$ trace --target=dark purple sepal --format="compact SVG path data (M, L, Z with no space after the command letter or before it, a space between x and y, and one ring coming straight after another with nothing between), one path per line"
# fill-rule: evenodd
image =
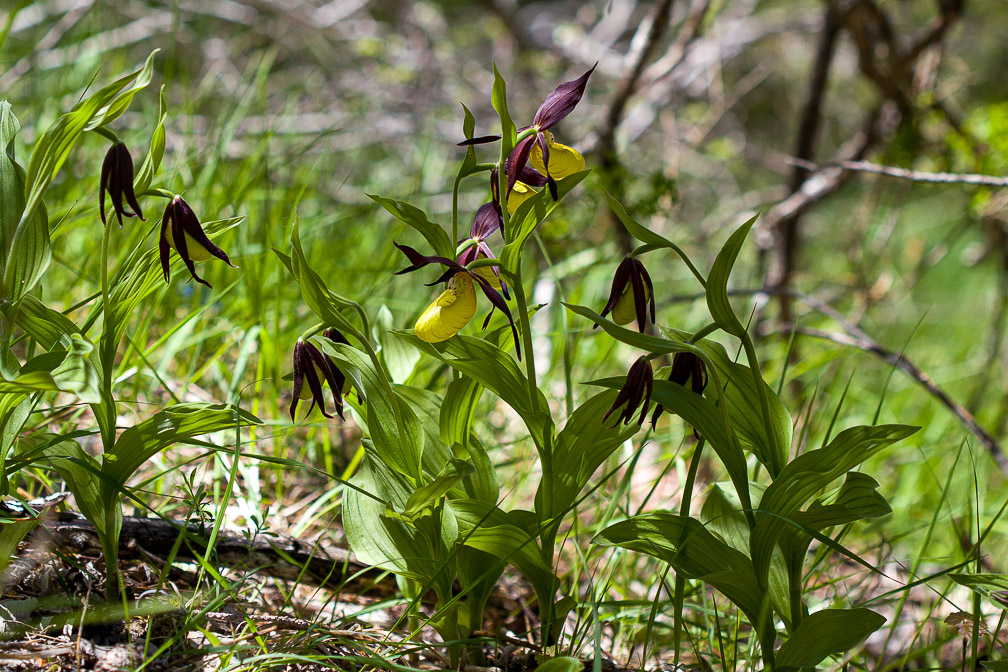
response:
M578 78L561 84L549 94L545 98L539 107L533 119L533 126L541 130L549 129L570 114L581 100L588 80L597 64Z

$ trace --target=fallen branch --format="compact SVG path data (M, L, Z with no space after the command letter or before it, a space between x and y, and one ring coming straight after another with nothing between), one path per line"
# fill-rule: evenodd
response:
M250 538L232 532L220 531L211 558L219 566L248 568L267 576L377 597L386 597L397 593L394 577L359 562L346 549L326 549L283 535L263 533ZM205 556L210 530L191 523L187 524L156 518L145 518L125 516L120 537L120 557L124 559L151 556L161 559L191 561ZM70 552L101 555L101 544L93 524L77 513L63 512L54 520L46 521L33 535Z

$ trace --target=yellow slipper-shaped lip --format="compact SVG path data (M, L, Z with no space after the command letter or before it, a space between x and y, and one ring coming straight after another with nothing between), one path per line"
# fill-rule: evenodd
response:
M585 161L583 156L576 150L571 147L554 141L552 133L546 131L546 135L549 152L549 175L557 181L585 169ZM542 149L537 142L532 148L529 157L529 163L539 172L546 176L546 167L543 161Z
M441 342L455 335L472 320L476 309L476 293L472 278L466 273L457 273L448 281L448 286L435 301L431 303L418 319L415 326L415 334L422 340L429 343Z

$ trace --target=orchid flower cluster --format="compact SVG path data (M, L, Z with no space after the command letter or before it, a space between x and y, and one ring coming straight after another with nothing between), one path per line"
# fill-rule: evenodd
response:
M211 287L209 283L197 274L194 263L216 258L234 268L227 254L208 238L198 218L189 205L181 196L156 189L147 192L165 197L169 200L162 216L159 239L159 254L165 282L170 282L170 249L175 250L196 282ZM108 129L102 129L103 134L113 138L113 145L108 151L102 165L99 190L99 206L102 224L106 224L105 198L107 193L121 229L123 225L123 216L138 218L145 221L134 190L134 165L128 147ZM127 204L133 212L126 210Z
M519 134L524 134L503 163L508 188L502 200L499 191L499 170L496 165L490 172L490 201L480 206L475 214L468 238L457 242L463 250L455 261L441 257L422 255L412 248L395 243L412 264L398 273L410 272L431 263L440 263L448 269L431 284L449 282L448 286L417 319L415 333L423 341L433 343L445 340L455 335L472 320L476 307L476 286L488 298L493 308L482 325L485 330L494 309L500 309L509 320L519 360L521 355L517 331L506 301L509 297L506 284L500 279L500 266L484 267L469 271L468 265L477 260L495 258L487 240L498 231L504 235L503 207L512 215L521 204L538 193L535 189L547 187L554 201L558 198L556 181L585 169L585 159L576 149L557 142L550 130L571 113L583 96L594 66L577 79L562 83L546 96L536 111L531 125L518 129ZM464 146L497 141L501 136L494 135L470 139L458 144Z

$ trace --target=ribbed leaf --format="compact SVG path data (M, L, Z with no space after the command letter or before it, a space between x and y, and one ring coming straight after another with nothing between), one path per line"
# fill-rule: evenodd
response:
M366 400L365 409L368 434L380 459L418 485L421 481L421 463L425 440L424 431L416 414L408 404L404 403L399 393L386 387L381 376L368 356L350 345L333 343L327 339L316 336L312 342L334 361L339 369Z
M24 184L25 176L23 168L15 161L15 138L20 129L20 124L7 101L3 99L0 103L0 154L0 278L3 272L10 249L11 241L24 207Z
M569 417L564 427L557 435L552 458L551 483L541 485L536 497L536 506L541 519L545 519L562 516L572 507L579 493L602 463L630 437L640 429L636 424L621 425L614 422L614 416L603 421L603 417L617 396L611 391L605 391L582 402ZM553 494L550 502L542 499L548 491Z
M323 322L345 333L353 332L357 330L342 313L350 309L355 311L362 323L361 333L369 335L370 329L366 313L357 302L347 299L330 291L320 276L309 266L300 241L298 220L295 219L291 235L292 256L286 259L293 276L299 282L303 299L308 306Z
M533 586L540 600L552 600L559 581L550 568L544 563L538 546L535 540L522 525L522 521L516 516L516 512L506 512L489 503L475 500L456 500L451 503L458 521L460 537L465 545L485 552L503 560L516 567Z
M104 457L102 471L114 484L123 485L140 466L155 454L174 445L188 441L200 435L263 422L256 417L234 406L223 404L212 405L203 403L180 403L168 407L123 431L112 448Z
M449 588L455 575L453 551L458 535L458 529L454 514L449 506L440 507L440 516L434 521L428 516L407 522L402 517L388 514L400 510L404 510L413 486L407 477L390 468L373 452L365 440L365 456L357 472L350 481L355 488L348 488L344 493L342 514L345 533L350 546L359 560L424 584L436 577Z
M424 212L408 203L371 194L367 194L370 198L383 207L391 214L401 221L407 224L419 232L427 241L435 255L455 259L454 246L445 230L439 225L428 220Z
M79 102L72 110L58 118L36 143L30 158L25 179L25 204L16 228L10 239L10 247L4 268L4 285L11 301L16 302L34 288L51 259L48 224L42 198L53 178L65 161L82 132L117 117L125 110L135 93L149 83L153 69L153 57L156 52L152 52L142 68L131 74L123 77Z
M442 342L433 344L422 341L411 332L399 331L394 333L428 354L444 362L483 385L512 407L523 419L542 457L548 457L552 450L554 427L548 404L543 394L538 389L534 400L530 400L529 384L511 356L496 346L482 339L459 335Z
M728 279L741 248L752 226L756 220L755 215L734 232L719 252L712 266L707 282L706 295L709 310L713 319L725 332L740 338L744 335L745 329L732 310L728 296Z
M696 519L683 517L667 512L652 512L624 520L609 527L596 536L595 543L618 546L650 555L670 564L679 572L688 577L702 580L721 592L745 613L753 624L757 623L763 596L749 558L713 535Z
M506 95L506 83L494 64L493 66L494 78L491 94L491 103L494 109L498 114L501 123L502 139L502 156L507 157L514 147L516 138L516 129L508 110Z
M876 427L861 426L850 428L840 433L824 448L806 452L789 463L766 490L760 502L756 516L757 524L753 532L751 545L753 562L761 576L765 575L771 554L780 534L789 524L789 520L822 489L878 451L916 432L918 428L902 425L881 425Z
M106 528L106 508L103 498L101 468L97 460L86 452L76 441L66 440L52 434L42 434L23 441L20 447L21 451L29 450L38 452L49 466L58 473L74 496L78 508L95 527L100 535L104 535ZM121 509L114 507L118 517L118 521L112 521L115 531L121 523Z
M813 613L803 620L787 640L782 644L777 653L776 660L779 669L791 668L795 669L815 667L830 655L843 653L852 649L885 624L886 620L882 615L865 608L855 609L828 609Z
M165 149L166 137L164 128L167 112L167 106L165 98L165 86L162 85L159 95L159 109L158 122L153 131L149 149L140 167L134 180L134 191L138 196L146 191L150 186L160 166Z
M777 452L778 464L786 464L792 435L792 420L789 412L777 394L761 379L762 385L768 401L773 431L768 441L760 406L755 380L749 367L735 362L731 359L723 346L717 343L704 340L696 345L706 353L718 370L724 384L724 393L728 407L732 409L732 424L743 448L751 451L763 464L768 466L773 463L769 456L771 451ZM665 335L685 338L689 336L676 332L662 330Z
M622 204L604 189L601 189L611 210L625 227L628 233L639 241L657 248L676 248L675 243L654 232L635 221L626 211Z

